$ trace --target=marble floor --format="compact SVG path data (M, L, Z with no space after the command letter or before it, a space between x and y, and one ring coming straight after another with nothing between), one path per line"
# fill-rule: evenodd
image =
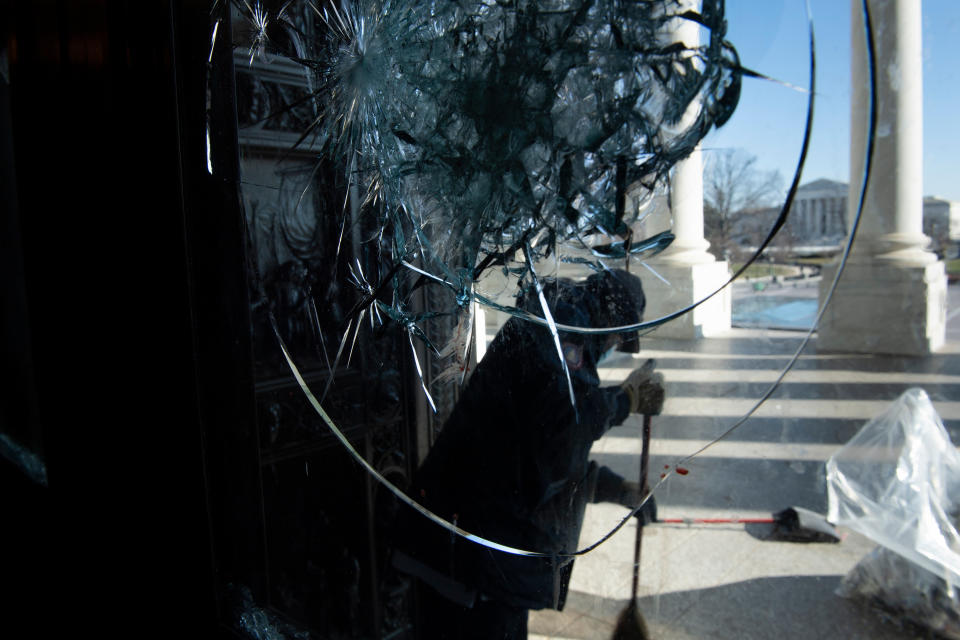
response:
M814 336L772 396L760 405L751 419L727 433L772 385L802 343L803 333L734 328L726 336L695 341L643 339L640 354L611 359L600 375L612 384L651 356L666 379L668 399L662 415L653 419L650 481L655 484L664 468L696 452L700 453L683 465L688 474L672 474L654 490L661 517L766 517L791 505L826 513L825 461L867 421L909 388L921 387L928 393L955 443L960 443L960 343L953 337L942 352L923 358L818 353ZM654 639L867 638L879 640L917 636L865 605L834 594L842 578L875 544L848 530L839 544L779 542L768 539L770 524L652 525L644 529L639 590L640 605ZM629 601L635 527L632 521L596 550L577 559L564 612L544 611L530 613L531 638L610 638L617 616ZM640 421L633 417L595 444L593 458L629 478L639 476ZM590 505L581 537L581 549L597 541L623 518L625 510L614 505ZM723 440L702 449L726 432Z

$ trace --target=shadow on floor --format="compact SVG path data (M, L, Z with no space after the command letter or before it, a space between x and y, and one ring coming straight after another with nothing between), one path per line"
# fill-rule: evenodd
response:
M795 576L759 578L716 587L640 597L640 606L654 640L769 640L808 640L812 638L833 638L877 640L922 636L884 620L880 613L863 603L844 599L834 593L842 576ZM611 639L617 617L627 604L627 599L609 599L579 592L571 592L564 612L546 611L531 612L529 633L556 639Z

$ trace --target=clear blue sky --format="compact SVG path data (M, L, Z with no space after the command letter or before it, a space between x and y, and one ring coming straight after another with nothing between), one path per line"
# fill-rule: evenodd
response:
M924 145L924 194L960 201L960 131L956 114L960 108L960 0L922 0L923 21ZM848 182L849 175L850 33L850 0L811 0L817 55L817 91L812 142L801 182L827 178ZM758 169L779 170L787 187L797 166L806 112L806 95L763 80L746 79L738 111L724 128L711 134L704 142L705 151L718 148L741 148L757 157ZM727 0L728 38L737 48L743 65L779 79L805 87L809 86L809 43L805 0Z

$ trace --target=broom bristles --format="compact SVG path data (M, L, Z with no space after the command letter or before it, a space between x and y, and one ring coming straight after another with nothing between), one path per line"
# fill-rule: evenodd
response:
M638 608L635 599L619 616L612 640L650 640L649 632L644 619Z

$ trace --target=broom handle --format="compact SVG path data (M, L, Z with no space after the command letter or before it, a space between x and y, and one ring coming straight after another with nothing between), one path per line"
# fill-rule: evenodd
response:
M641 495L645 498L649 492L648 479L649 453L649 449L651 430L651 416L644 413L643 419L642 446L640 468L640 477L639 481L641 489ZM632 599L636 600L638 588L639 578L641 547L643 528L642 520L637 523L634 553L634 560L632 582Z

